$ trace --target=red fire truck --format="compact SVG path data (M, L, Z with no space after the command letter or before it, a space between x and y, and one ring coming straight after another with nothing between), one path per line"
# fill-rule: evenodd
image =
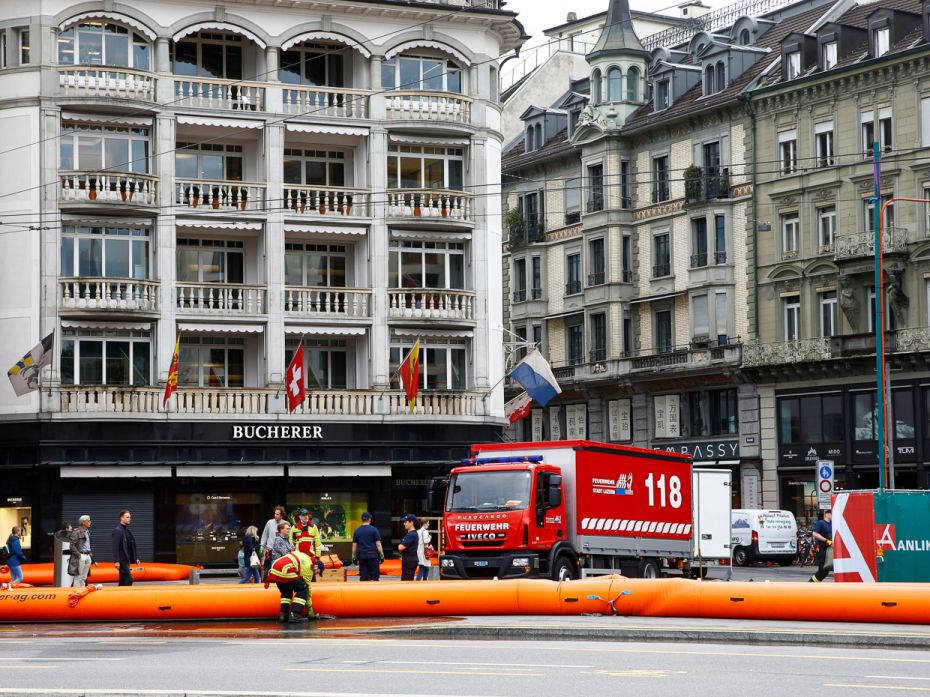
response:
M622 573L627 576L653 578L668 570L699 577L710 567L730 565L731 488L729 470L693 469L690 456L587 441L557 441L474 445L471 458L452 470L449 478L433 482L430 507L443 510L444 553L440 565L441 578L505 578L535 576L564 580L602 573Z

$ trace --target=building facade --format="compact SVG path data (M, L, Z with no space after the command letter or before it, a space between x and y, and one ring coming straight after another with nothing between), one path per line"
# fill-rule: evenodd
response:
M54 360L38 391L17 399L6 380L0 386L0 509L29 526L32 559L50 558L46 533L86 512L106 527L121 508L133 509L135 532L145 559L229 564L244 526L264 522L274 504L311 506L338 551L366 508L390 538L392 517L424 510L426 480L466 454L469 443L496 439L502 422L499 170L501 147L497 60L525 39L516 17L493 2L322 2L311 11L255 0L225 2L42 2L40 14L23 15L16 2L0 2L0 259L0 347L10 366L43 336L55 332ZM422 346L421 393L411 415L396 378L397 366L419 338ZM283 384L286 365L302 343L309 395L294 414L289 414ZM161 399L176 341L180 348L179 391L165 406Z
M752 344L744 350L744 370L759 386L762 454L765 467L764 501L809 518L816 509L814 461L834 460L838 486L848 488L878 487L874 253L875 180L871 146L878 141L881 154L880 195L883 204L891 198L930 199L930 174L926 166L930 153L930 51L927 19L930 5L915 0L839 8L819 21L785 36L778 47L778 63L752 94L757 150L756 215L747 232L753 263L750 268ZM894 484L899 488L928 488L929 426L927 354L930 349L928 302L930 205L899 200L885 209L883 224L886 355L891 378L889 430L893 438Z

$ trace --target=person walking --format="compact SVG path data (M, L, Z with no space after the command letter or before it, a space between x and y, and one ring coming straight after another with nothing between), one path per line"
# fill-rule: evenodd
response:
M271 564L271 551L278 529L278 524L286 515L286 509L281 505L276 505L273 510L273 517L267 521L263 529L260 541L260 551L259 556L263 563L262 573L264 578L267 574Z
M823 582L833 569L833 549L832 511L828 509L824 513L824 517L815 523L812 534L813 539L818 543L818 548L816 558L818 569L812 576L809 582Z
M277 559L281 558L296 550L290 541L291 524L286 520L280 520L277 525L277 533L272 544L269 560L269 569Z
M240 581L241 584L252 582L257 583L261 583L261 559L258 554L259 550L259 539L256 526L249 526L245 531L242 542L243 550L243 561L245 568ZM256 566L252 566L252 555L254 554L260 565Z
M359 581L380 581L380 563L384 561L384 556L381 537L377 528L372 525L372 514L366 510L361 516L362 525L357 528L353 534L352 553L352 564L359 564Z
M22 532L20 526L12 526L11 533L6 542L7 548L9 551L9 558L5 564L9 567L10 575L10 587L14 587L23 581L23 573L21 567L23 563L27 562L27 558L22 550L21 539Z
M401 581L411 581L415 580L418 564L417 550L419 545L419 538L416 527L418 523L416 516L412 514L407 514L401 519L406 532L398 547L401 553Z
M418 565L416 573L415 580L428 580L430 565L430 561L426 556L426 546L430 544L432 539L431 535L428 530L428 522L424 521L419 524L417 531L418 538L417 555Z
M92 559L92 552L90 538L91 519L89 515L81 515L78 527L73 529L69 536L70 550L70 556L68 564L68 572L72 579L72 587L85 587L92 563L96 565Z
M112 550L114 565L119 573L119 586L133 586L133 578L131 570L132 563L139 563L135 539L129 527L131 523L131 513L127 510L122 510L119 515L119 523L113 531L111 536Z
M313 611L310 587L314 565L309 556L298 551L293 551L273 562L263 586L267 589L271 582L275 582L281 596L280 605L279 621L283 623L299 623L319 618Z

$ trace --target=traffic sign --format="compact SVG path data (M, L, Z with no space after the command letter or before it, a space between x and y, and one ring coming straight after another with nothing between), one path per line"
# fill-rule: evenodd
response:
M834 488L834 461L826 460L817 460L816 467L818 505L820 510L826 510L831 508L831 501Z

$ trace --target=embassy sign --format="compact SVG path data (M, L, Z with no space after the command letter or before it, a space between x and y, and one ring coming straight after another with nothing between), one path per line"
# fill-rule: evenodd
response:
M232 440L289 440L293 441L320 440L324 439L322 426L314 425L233 425Z
M736 460L740 458L740 444L738 440L730 440L726 441L706 441L686 443L677 443L665 445L656 449L665 451L690 455L695 461L708 460Z

